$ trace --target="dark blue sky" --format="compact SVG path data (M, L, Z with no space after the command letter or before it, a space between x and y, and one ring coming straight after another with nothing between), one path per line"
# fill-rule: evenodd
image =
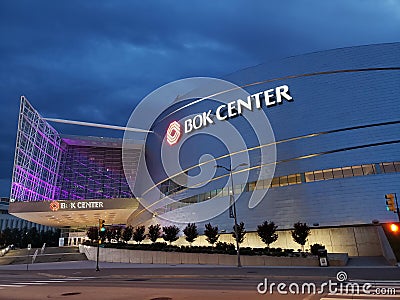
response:
M20 96L24 94L43 116L120 125L125 125L135 104L153 90L171 81L192 76L220 77L249 66L297 54L347 46L400 41L400 2L387 0L283 1L240 1L230 0L208 1L10 1L0 1L0 105L1 109L0 128L0 196L8 196L11 177ZM68 133L86 133L86 129L55 125Z

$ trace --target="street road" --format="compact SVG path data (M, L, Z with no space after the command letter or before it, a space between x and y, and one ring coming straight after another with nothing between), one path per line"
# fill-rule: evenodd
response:
M188 266L184 267L178 266L158 267L153 265L130 268L106 268L102 267L100 272L96 272L92 269L79 268L61 269L15 270L0 269L0 299L129 299L154 300L185 299L195 300L206 299L302 299L306 300L321 299L325 300L340 299L400 299L400 269L396 267L368 268L280 268L248 267L239 268L230 267ZM344 288L346 284L351 283L353 287L359 285L359 295L356 289L336 290L335 294L329 292L327 284L329 280L336 285L342 283ZM379 295L363 294L362 287L366 284L371 284L367 291L371 293L380 293ZM312 283L317 290L309 292L308 288ZM344 277L337 278L339 271ZM267 292L263 295L257 291L258 285L260 292ZM299 290L298 294L291 294L296 291L297 286ZM282 292L277 291L280 283ZM304 283L306 289L301 294ZM281 295L284 291L288 295Z

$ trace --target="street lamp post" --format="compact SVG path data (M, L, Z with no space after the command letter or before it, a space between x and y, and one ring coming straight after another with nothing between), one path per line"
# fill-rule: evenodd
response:
M235 200L234 187L233 178L233 174L232 172L236 170L239 167L248 165L245 163L241 163L243 164L240 164L234 168L226 168L225 166L217 165L216 164L216 168L222 168L229 172L231 181L231 188L232 192L230 196L231 198L232 196L232 200L231 200L233 209L234 227L237 252L237 266L239 267L243 266L241 265L240 254L239 241L238 230L238 226L236 208Z

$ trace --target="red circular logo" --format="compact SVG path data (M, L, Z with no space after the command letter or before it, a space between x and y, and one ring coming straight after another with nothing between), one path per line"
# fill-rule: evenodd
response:
M176 121L172 121L174 122L171 122L167 130L167 136L166 138L169 145L171 146L175 144L179 141L181 134L181 129L180 124Z
M53 211L57 211L58 210L60 206L59 202L55 201L51 201L50 205L50 209Z

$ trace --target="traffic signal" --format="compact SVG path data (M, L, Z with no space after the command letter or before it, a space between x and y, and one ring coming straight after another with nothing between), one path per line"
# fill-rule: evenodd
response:
M100 232L104 232L106 231L105 224L105 220L101 219L99 219L99 230Z
M391 224L390 225L390 229L393 233L397 233L399 230L399 226L397 224L393 223Z
M389 212L390 211L396 212L396 210L395 195L393 194L387 194L385 195L386 201L386 208Z

